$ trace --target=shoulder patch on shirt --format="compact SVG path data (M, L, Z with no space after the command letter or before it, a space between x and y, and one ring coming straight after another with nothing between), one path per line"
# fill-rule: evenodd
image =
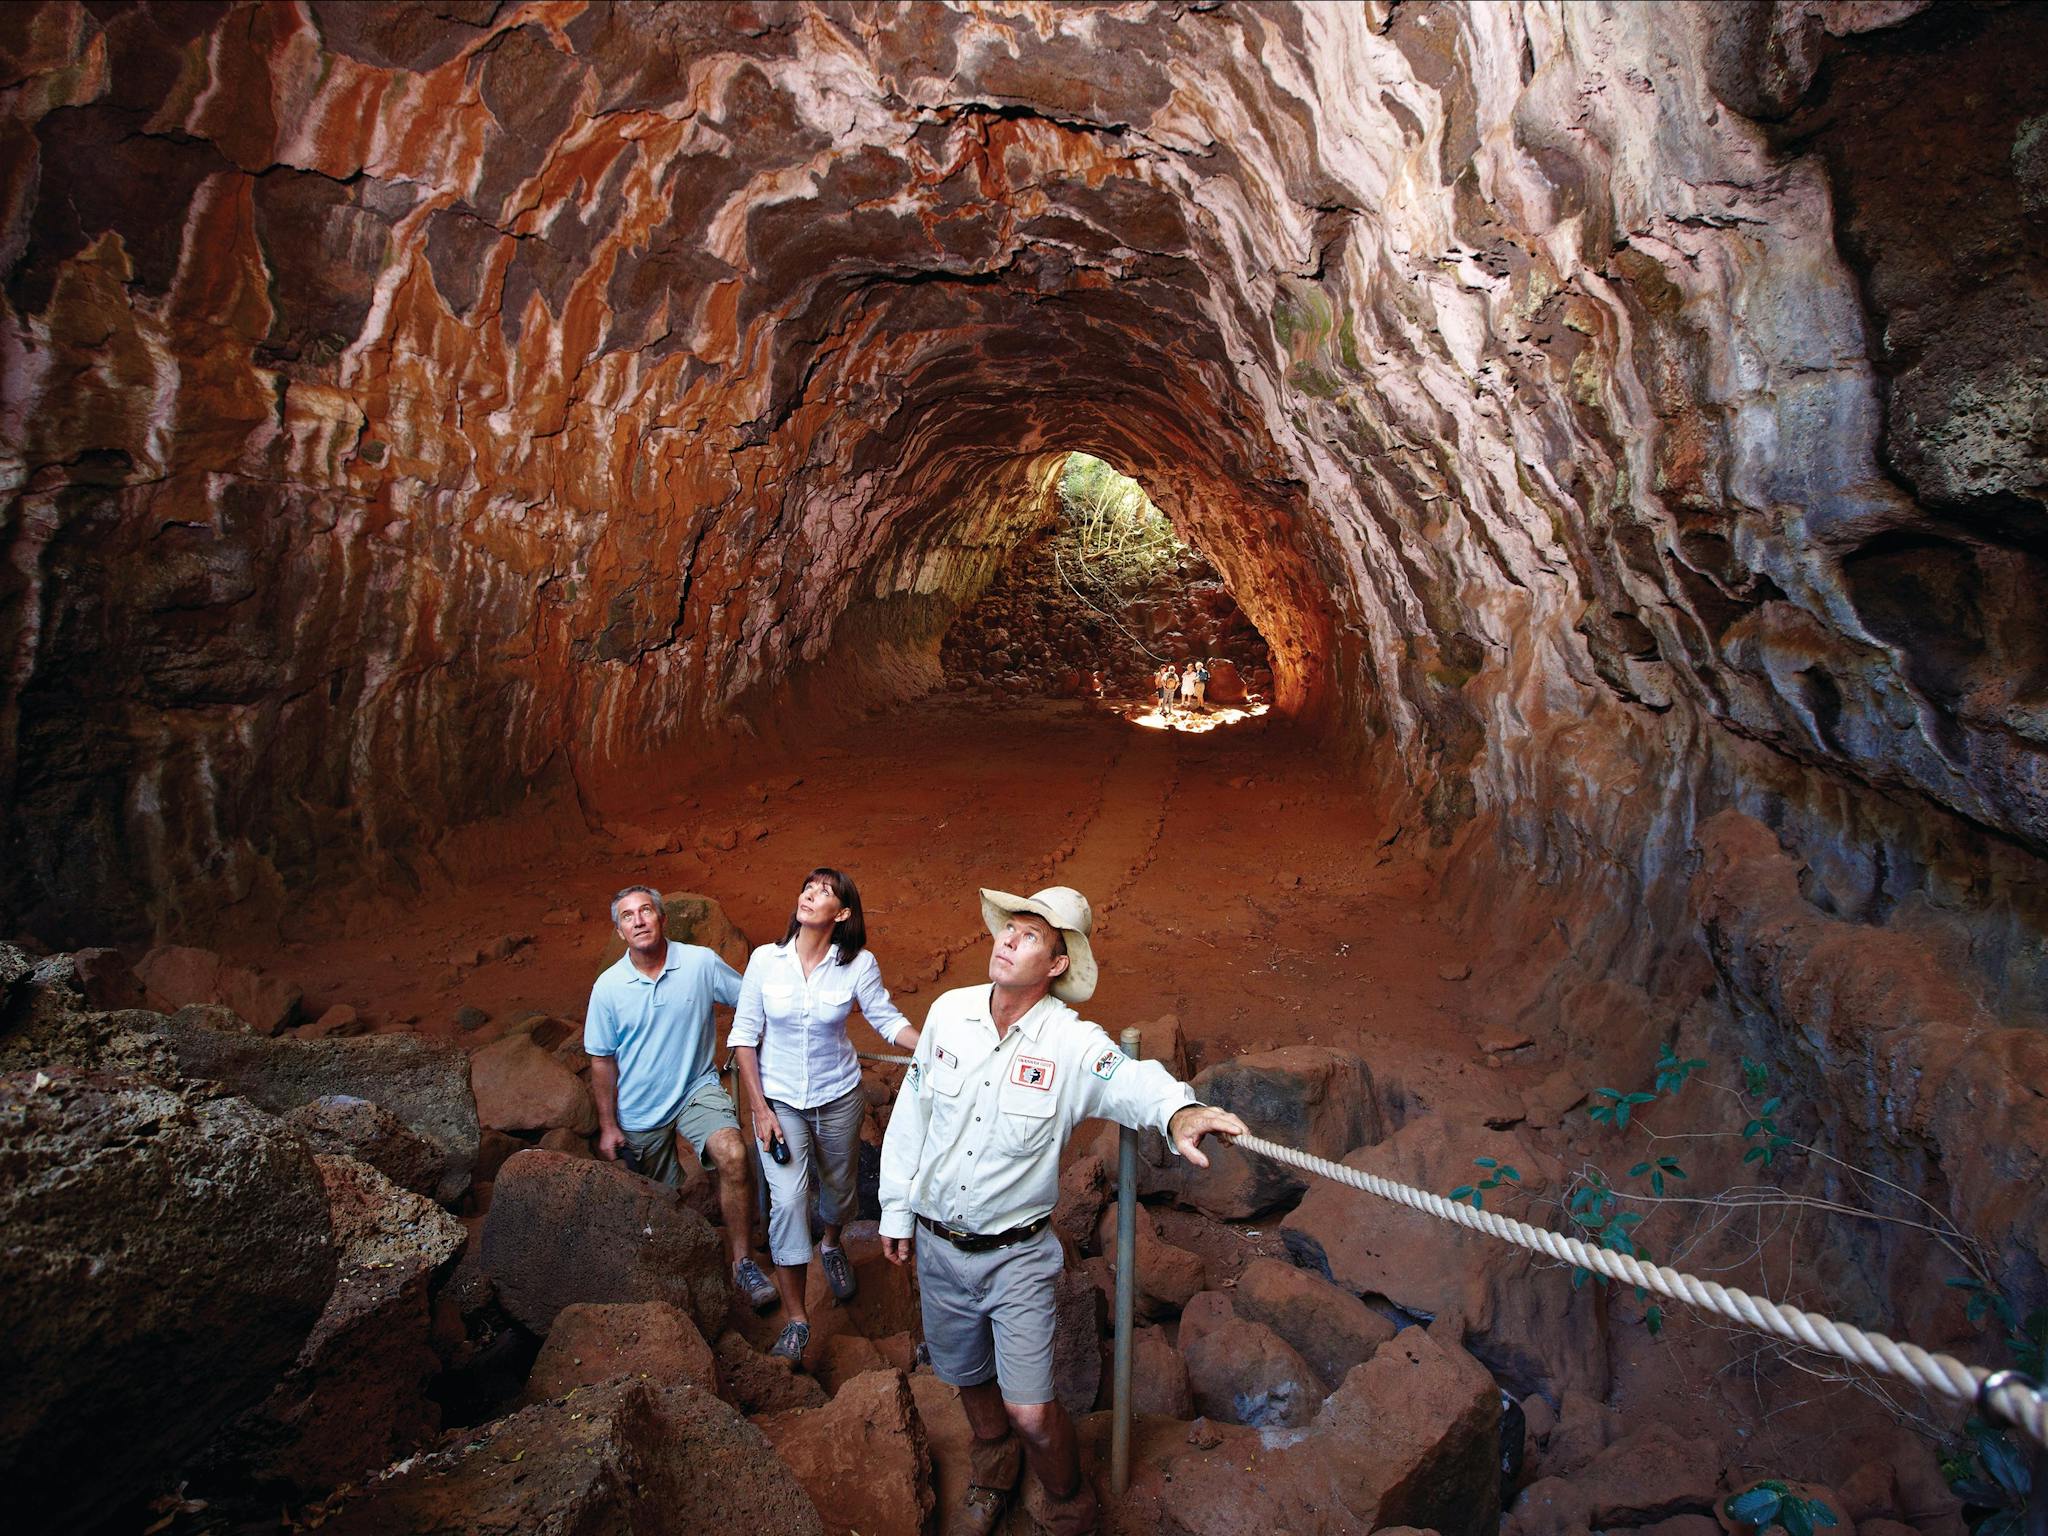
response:
M906 1077L906 1088L910 1094L915 1095L919 1091L922 1064L914 1059L909 1066Z
M940 1064L957 1069L960 1065L958 1056L935 1044L933 1051L933 1055Z
M1098 1057L1091 1067L1091 1071L1100 1078L1106 1081L1111 1079L1122 1063L1128 1059L1120 1049L1111 1048Z
M1012 1066L1011 1081L1016 1084L1044 1091L1050 1091L1055 1077L1055 1064L1052 1060L1019 1054Z

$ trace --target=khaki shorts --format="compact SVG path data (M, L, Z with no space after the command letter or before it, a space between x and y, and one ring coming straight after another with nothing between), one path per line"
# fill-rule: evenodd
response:
M820 1222L831 1227L857 1213L856 1176L860 1128L867 1108L863 1090L857 1086L838 1099L810 1109L798 1109L771 1099L770 1106L782 1128L791 1159L780 1165L756 1144L760 1173L769 1198L770 1255L778 1266L800 1267L809 1263L812 1249L811 1218L814 1196Z
M672 1121L642 1130L627 1130L623 1133L643 1175L677 1188L682 1181L676 1147L678 1135L696 1149L701 1165L708 1170L714 1166L706 1148L709 1138L721 1129L729 1128L738 1134L739 1124L731 1099L714 1078L684 1101Z
M916 1229L915 1250L925 1336L935 1374L956 1388L998 1380L1004 1402L1022 1405L1042 1404L1054 1400L1053 1349L1057 1278L1065 1260L1057 1233L1049 1225L1035 1237L1006 1248L969 1254L921 1226Z

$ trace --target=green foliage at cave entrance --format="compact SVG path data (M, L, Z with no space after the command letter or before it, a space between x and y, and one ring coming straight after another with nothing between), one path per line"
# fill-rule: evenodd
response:
M1069 454L1057 482L1060 516L1082 562L1094 577L1119 587L1140 584L1177 559L1187 546L1177 538L1171 523L1136 482L1101 459L1080 451Z

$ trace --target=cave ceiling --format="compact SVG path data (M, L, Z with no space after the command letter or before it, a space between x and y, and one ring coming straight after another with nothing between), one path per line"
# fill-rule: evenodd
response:
M300 4L38 4L0 13L5 544L0 782L10 806L8 905L54 931L158 926L499 810L551 773L587 784L765 710L804 676L864 697L936 680L939 636L1047 511L1059 455L1085 448L1133 475L1215 563L1272 647L1281 709L1363 760L1441 837L1481 819L1517 858L1621 863L1655 889L1705 810L1744 802L1793 834L1890 848L1878 884L1960 878L1984 841L2029 861L2048 851L2048 646L2039 617L2044 555L2048 22L2028 6L1495 4Z

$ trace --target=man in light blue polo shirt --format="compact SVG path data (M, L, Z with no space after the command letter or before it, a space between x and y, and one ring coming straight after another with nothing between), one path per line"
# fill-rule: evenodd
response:
M586 1014L584 1047L591 1060L591 1083L599 1120L598 1153L610 1161L629 1148L637 1170L672 1187L680 1185L677 1136L693 1145L705 1167L715 1170L734 1283L757 1309L774 1304L778 1293L747 1249L753 1211L752 1162L734 1110L713 1069L712 1006L737 1003L741 975L708 948L667 940L661 895L647 886L630 886L613 899L610 913L627 953L597 977Z

